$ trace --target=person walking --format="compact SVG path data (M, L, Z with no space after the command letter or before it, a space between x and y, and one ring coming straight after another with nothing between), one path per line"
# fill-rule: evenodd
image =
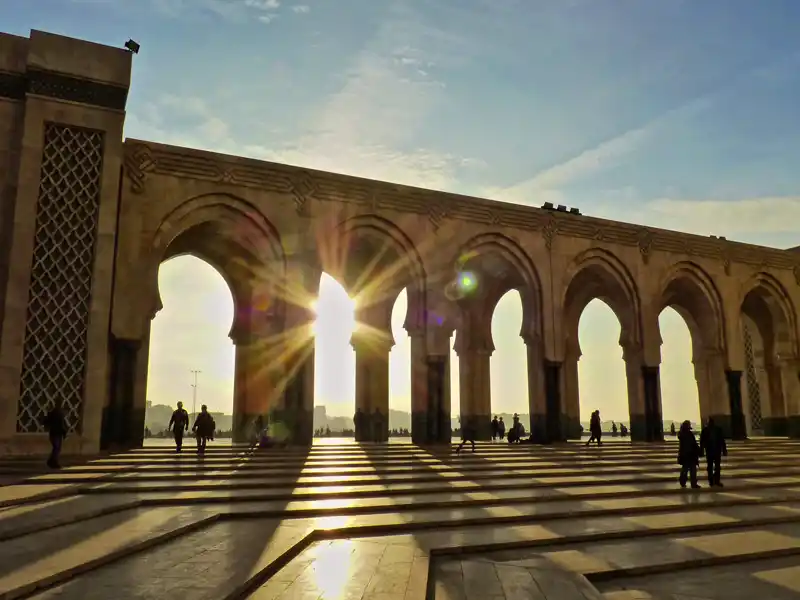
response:
M475 417L471 416L466 419L466 423L462 424L462 441L456 450L456 454L460 453L467 442L471 443L473 454L475 451L475 443L477 435L477 427L475 421Z
M48 432L51 448L51 452L47 461L47 467L54 469L60 469L60 456L64 439L66 438L68 430L68 426L62 410L61 400L57 399L53 407L46 416L43 423Z
M181 452L184 434L185 431L188 431L189 425L189 416L185 409L183 409L183 403L178 401L176 410L173 412L168 426L168 430L172 430L177 452Z
M722 428L714 423L713 418L709 418L705 427L701 430L700 439L700 455L705 456L707 465L707 471L709 486L724 487L721 481L721 462L722 456L727 456L727 447Z
M681 425L678 435L679 448L678 453L678 463L681 467L679 481L682 488L686 487L688 476L692 488L700 488L697 482L697 468L701 451L691 427L690 421L686 420Z
M192 430L195 434L197 442L197 450L198 454L204 454L208 440L214 440L215 424L213 417L207 411L207 405L201 405L201 411L197 416L194 424Z
M598 446L602 445L602 440L601 442L602 434L600 412L599 410L595 410L591 415L590 420L590 439L586 442L586 446L590 445L592 441L596 441Z

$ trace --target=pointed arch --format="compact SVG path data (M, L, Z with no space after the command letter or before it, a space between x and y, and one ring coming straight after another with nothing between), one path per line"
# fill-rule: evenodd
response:
M470 239L460 247L452 261L454 278L471 260L479 257L493 255L498 257L512 269L514 284L508 289L495 289L491 291L493 303L489 302L492 309L504 294L511 289L517 289L520 293L523 305L522 329L520 333L522 337L541 337L542 299L542 288L539 273L529 255L515 239L501 233L492 232L478 235Z
M369 238L376 239L384 243L380 251L385 254L390 249L395 255L384 276L390 279L399 278L389 291L393 296L391 306L402 289L408 288L408 308L404 326L407 331L417 329L423 325L427 276L424 262L414 242L398 225L382 217L372 214L352 216L339 223L337 230L337 238L341 247L347 248L351 240ZM332 270L347 283L351 283L346 275L347 265L333 265ZM390 318L391 312L390 306L388 313ZM346 289L351 286L345 285Z
M566 270L561 300L566 322L566 333L569 342L578 344L577 328L581 313L591 300L600 299L610 307L617 317L621 326L620 344L639 344L641 340L641 306L640 295L635 280L626 265L612 253L600 248L590 248L576 256Z
M150 304L146 309L151 319L162 306L158 285L158 270L161 262L183 254L193 254L212 265L226 281L234 297L235 317L231 335L238 329L237 318L244 313L241 305L258 293L271 296L267 311L270 315L280 313L284 300L280 297L286 271L286 259L278 231L268 219L250 203L236 196L225 193L213 193L191 197L164 216L150 241L144 276L148 292L144 296Z
M759 271L752 276L742 285L740 292L739 305L742 311L751 313L751 318L761 327L768 331L775 344L775 351L798 356L797 323L797 317L795 308L788 293L780 281L772 275L763 271ZM768 319L766 323L764 316Z
M671 307L678 312L687 324L691 333L693 345L696 352L702 344L707 350L722 350L726 347L725 338L725 318L722 297L713 279L702 267L691 261L680 261L675 263L667 270L659 283L658 303L656 313L660 314L665 307Z

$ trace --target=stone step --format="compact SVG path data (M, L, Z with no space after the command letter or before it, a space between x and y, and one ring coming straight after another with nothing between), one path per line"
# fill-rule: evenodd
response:
M175 538L147 553L133 551L126 558L90 571L53 590L36 596L39 600L54 598L85 598L90 591L93 597L140 598L151 589L155 598L160 593L168 597L169 584L185 589L200 588L197 596L228 599L243 598L269 580L271 587L287 582L287 574L298 567L294 561L317 539L316 548L347 547L369 544L397 547L392 563L399 564L410 553L402 548L412 545L411 557L425 558L423 572L427 572L427 555L441 548L445 552L460 552L471 545L474 550L499 549L522 545L547 548L578 543L582 545L609 541L618 538L645 539L657 536L741 529L749 530L787 519L800 520L800 509L785 516L765 516L767 505L758 511L737 513L737 517L703 511L687 524L684 513L666 513L651 516L641 515L637 524L624 518L609 523L607 516L566 521L563 528L546 525L500 526L488 520L483 526L463 527L456 520L452 529L440 529L439 514L425 517L432 526L421 530L422 521L407 521L397 515L384 515L381 530L387 537L355 538L366 531L361 516L338 524L335 516L326 530L325 523L295 522L293 526L249 517L212 523L208 528ZM347 560L332 556L333 563L318 567L324 574L340 569L339 576L349 581ZM324 527L316 536L306 536L315 525ZM301 560L321 556L313 548ZM279 536L276 531L286 531L289 526L290 535ZM337 538L333 540L320 539L319 535ZM202 584L196 578L202 574Z
M166 508L108 515L89 521L58 527L35 535L4 542L0 546L0 599L9 600L25 597L38 589L42 589L136 552L142 551L208 525L217 518L214 514L182 509Z
M537 548L520 557L518 553L498 553L467 557L448 562L435 561L432 571L438 597L464 598L466 588L472 593L491 598L508 591L509 584L517 585L528 575L560 569L565 569L583 577L593 584L634 576L643 577L664 573L673 573L717 565L730 565L761 560L800 555L800 523L730 531L661 535L622 542L586 542L579 544L561 544L553 548Z
M288 495L282 500L275 500L274 495L263 498L244 496L236 498L237 502L231 502L231 498L187 492L152 498L144 496L134 500L125 495L91 496L83 503L75 497L22 506L0 512L0 541L72 522L130 509L163 506L223 505L225 509L241 512L256 511L264 518L303 518L333 514L348 515L395 512L402 513L445 509L445 517L453 511L464 511L477 507L499 514L506 511L545 515L559 512L568 515L587 507L602 508L648 507L653 508L681 505L690 493L694 507L710 503L717 505L751 504L800 501L800 488L757 486L726 488L727 492L686 492L673 484L643 485L635 490L605 486L588 486L579 493L564 494L549 488L536 489L533 498L530 490L502 490L491 492L484 488L461 490L444 487L439 494L392 494L387 492L380 496L356 498L345 496L333 496L322 493Z

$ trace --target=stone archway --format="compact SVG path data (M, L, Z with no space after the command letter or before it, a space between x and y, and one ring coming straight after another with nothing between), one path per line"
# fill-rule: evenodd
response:
M458 306L455 349L459 357L459 366L462 425L471 419L476 423L479 439L490 439L491 403L490 358L494 348L491 332L491 321L497 303L508 291L517 290L521 295L523 316L520 335L526 343L528 358L528 401L531 416L530 431L535 440L544 439L547 430L543 366L542 305L541 283L538 273L526 252L512 238L496 233L488 233L471 239L459 249L453 260L453 279L446 283L446 296Z
M798 350L796 313L787 292L777 280L765 273L757 273L743 286L740 304L740 334L743 342L745 367L740 388L744 426L747 434L785 435L790 432L789 416L795 414L800 403L798 380Z
M655 306L655 319L667 307L673 308L683 319L689 330L692 343L692 357L697 385L702 422L711 417L727 431L731 431L732 417L741 413L737 406L730 406L726 377L726 351L724 314L721 296L710 276L699 266L686 260L672 265L660 283L658 300Z
M112 397L129 397L133 414L144 419L150 322L162 305L158 286L158 272L160 263L180 255L191 254L212 265L227 282L234 301L234 316L230 336L236 347L233 416L234 442L247 439L254 420L281 405L284 391L289 381L288 368L291 358L286 336L282 336L285 307L285 258L277 231L259 211L238 197L224 194L210 194L189 199L165 216L151 239L143 265L140 313L143 343L132 353L125 343L112 341L110 346L113 381L119 389ZM119 376L119 371L131 371L130 362L136 363L135 372L128 377Z
M356 330L352 334L351 341L355 354L355 410L359 414L356 437L360 441L384 441L388 438L389 424L389 355L395 342L391 327L392 310L399 295L405 288L408 296L408 308L404 320L404 327L412 338L412 382L414 377L415 336L422 336L416 351L424 351L424 326L427 277L423 261L413 241L398 225L375 215L362 215L348 218L340 222L335 229L335 235L323 239L319 251L321 269L336 279L355 301ZM414 412L424 407L424 397L417 392L418 385L412 384L412 435L414 427Z
M631 422L630 432L633 439L648 439L656 434L654 429L660 421L660 410L651 404L658 402L657 393L655 398L650 398L651 407L646 406L646 382L644 386L641 380L654 377L645 368L641 343L641 318L640 297L635 281L624 264L611 253L594 247L578 255L567 269L564 289L561 299L563 326L565 341L563 371L564 390L563 417L567 437L580 438L580 395L578 375L578 363L581 353L578 335L579 322L584 309L592 300L599 299L609 306L618 319L621 329L619 341L626 365L629 410ZM655 371L655 384L659 380Z

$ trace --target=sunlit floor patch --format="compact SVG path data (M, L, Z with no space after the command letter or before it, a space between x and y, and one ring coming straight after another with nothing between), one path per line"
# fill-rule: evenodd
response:
M756 578L769 583L800 593L800 566L793 566L793 567L757 572L753 574Z
M675 540L685 545L713 556L731 556L741 554L743 551L749 553L763 552L800 547L800 539L779 534L769 531L757 530L755 531L724 533L686 538Z
M606 571L613 568L611 564L599 558L577 550L566 550L543 553L543 556L563 567L571 571L582 574L586 574Z
M737 522L738 519L718 514L708 511L692 511L690 512L685 512L645 515L637 515L624 517L625 520L649 529L671 529L681 527L722 523L728 523Z

